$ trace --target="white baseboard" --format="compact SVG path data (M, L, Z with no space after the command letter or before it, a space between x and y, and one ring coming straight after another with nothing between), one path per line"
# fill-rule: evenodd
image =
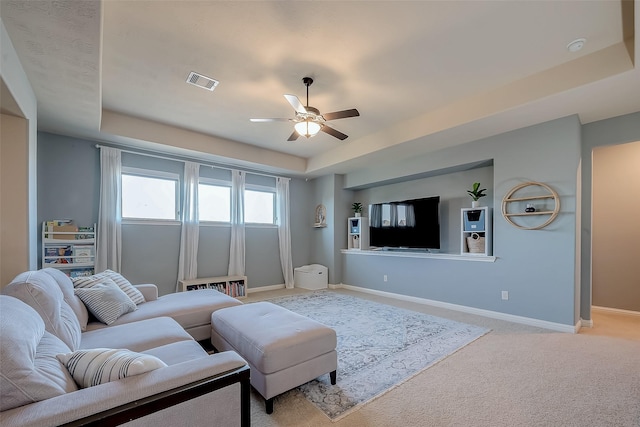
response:
M282 289L286 288L284 284L280 284L278 285L272 285L253 288L248 288L247 292L248 294L258 292L269 291Z
M501 320L503 320L562 332L577 333L582 325L580 320L576 325L568 325L520 316L454 304L439 301L375 290L343 284L328 286L332 289L337 289L341 288L395 299L438 307L463 312Z
M595 311L612 313L624 315L635 316L640 316L640 312L636 311L635 311L605 307L597 306L592 306L592 311Z
M582 327L586 327L591 328L593 327L593 320L589 320L581 319L581 323Z

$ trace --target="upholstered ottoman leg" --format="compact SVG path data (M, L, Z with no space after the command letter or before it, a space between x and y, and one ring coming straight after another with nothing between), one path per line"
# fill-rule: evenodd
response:
M273 412L273 405L274 399L273 397L269 399L265 399L265 403L266 411L267 414L272 414Z
M330 380L332 385L335 385L336 383L337 375L337 371L335 370L331 372L330 373Z

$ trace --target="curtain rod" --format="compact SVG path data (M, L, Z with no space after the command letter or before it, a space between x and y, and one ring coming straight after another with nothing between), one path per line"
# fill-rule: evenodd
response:
M185 161L180 159L197 160L187 156L172 157L164 155L155 154L130 150L98 144L94 147L99 148L105 147L106 148L114 148L124 152L144 156L174 161ZM214 164L201 163L200 161L196 161L201 166L203 166L232 171L235 169L229 167L221 166ZM267 174L259 172L250 171L242 170L243 172L248 173L255 175L268 177L273 178L285 178L290 179L290 178Z

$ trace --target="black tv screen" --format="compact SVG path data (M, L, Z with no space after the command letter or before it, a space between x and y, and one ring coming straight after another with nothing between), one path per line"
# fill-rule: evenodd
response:
M370 229L370 245L380 248L440 249L439 200L439 195L427 198L374 204L369 206Z

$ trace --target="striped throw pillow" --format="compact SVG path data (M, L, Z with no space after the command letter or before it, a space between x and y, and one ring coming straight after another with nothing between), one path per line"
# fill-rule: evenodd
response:
M87 350L79 350L71 353L55 355L63 363L79 387L84 388L93 386L148 372L152 370L167 366L164 362L154 356L134 352L124 349L95 348Z
M100 321L108 325L112 324L121 316L125 314L136 310L137 306L110 278L103 278L101 282L93 285L92 287L74 289L75 294L81 299L91 313Z
M114 281L131 300L136 304L140 304L146 302L141 292L132 285L128 280L118 273L111 270L105 270L104 272L86 277L80 277L72 278L73 283L75 288L84 288L91 287L97 283L101 283L103 278L108 278Z

